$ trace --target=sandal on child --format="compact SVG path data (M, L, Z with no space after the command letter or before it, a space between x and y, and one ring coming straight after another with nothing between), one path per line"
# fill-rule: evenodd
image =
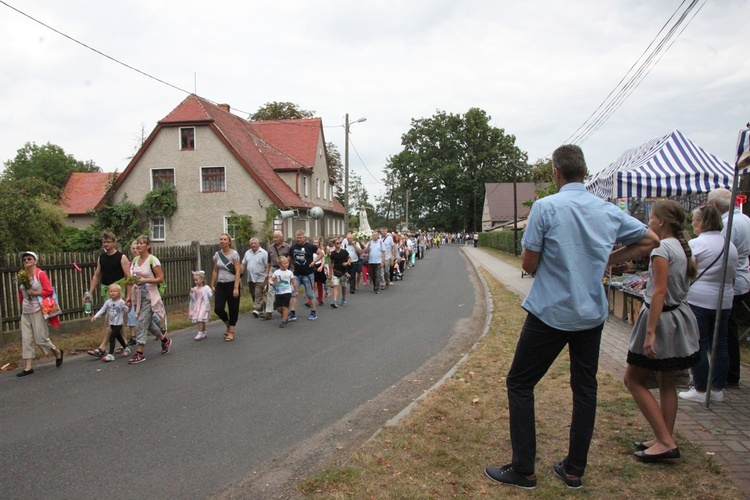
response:
M97 347L96 349L90 350L87 351L87 354L95 357L100 358L106 355L107 353L103 350L101 348Z

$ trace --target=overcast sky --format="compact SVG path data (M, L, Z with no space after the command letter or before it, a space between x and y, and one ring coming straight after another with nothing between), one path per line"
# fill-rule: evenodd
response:
M9 5L106 54L180 88L219 103L227 103L243 118L270 101L291 101L323 118L326 140L344 150L344 115L368 120L351 126L350 168L360 176L371 195L382 193L382 169L389 157L401 151L401 138L414 118L430 117L438 110L459 114L478 106L491 116L493 125L514 136L531 161L547 156L583 123L621 80L683 1L679 0L551 0L529 1L493 0L314 1L137 0L118 2L86 0L6 0ZM185 93L126 68L59 35L0 3L0 162L9 160L28 141L55 143L80 160L92 160L106 171L124 170L143 126L147 133L186 97ZM676 42L618 111L582 145L592 173L605 167L627 149L677 129L712 154L732 163L738 132L750 119L750 59L747 55L750 1L736 0L701 0L702 9Z

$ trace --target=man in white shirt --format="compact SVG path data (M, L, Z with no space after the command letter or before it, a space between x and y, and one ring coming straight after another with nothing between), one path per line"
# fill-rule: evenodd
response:
M346 236L343 240L342 244L342 248L348 252L350 259L349 274L350 272L349 285L349 294L355 294L358 280L358 276L361 272L361 261L360 256L362 249L359 243L354 240L352 231L348 231Z
M251 295L254 301L253 316L257 318L263 310L264 288L267 285L270 265L269 264L268 253L260 245L258 238L250 238L250 249L245 254L241 263L241 272L247 271L248 286Z
M748 268L750 252L750 218L735 207L730 240L737 248L738 256L734 289L734 297L732 310L729 321L728 343L729 357L729 371L727 377L727 386L739 386L740 374L740 366L738 324L739 319L747 316L746 310L743 303L750 303L750 272ZM721 213L724 226L722 233L726 237L726 229L730 207L734 205L731 199L731 192L724 188L718 188L710 191L706 204L715 206Z
M380 241L381 241L385 251L385 257L383 265L380 269L380 276L381 290L389 287L391 283L390 275L391 261L394 257L393 249L394 247L394 241L392 236L384 226L381 230L381 236Z

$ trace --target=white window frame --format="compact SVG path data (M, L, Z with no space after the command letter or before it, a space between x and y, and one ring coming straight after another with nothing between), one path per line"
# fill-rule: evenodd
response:
M316 180L316 184L317 198L320 199L321 197L321 179L319 178L317 179Z
M224 233L229 234L232 238L234 241L236 238L236 227L232 228L229 224L229 218L232 216L226 215L228 216L224 216Z
M173 186L176 187L176 169L173 167L161 167L159 168L151 168L149 177L150 185L152 191L155 189L154 184L154 171L162 171L171 170L172 172Z
M153 241L166 241L166 221L164 216L150 218L149 223L149 227L150 239Z
M303 194L305 197L309 197L309 192L308 177L305 175L303 175Z
M178 150L183 151L193 151L197 149L197 145L196 128L194 127L180 127L178 135ZM183 130L187 130L192 128L193 134L193 147L191 148L187 147L183 148L182 143L182 138Z
M327 181L325 180L323 180L323 199L326 200L328 199L327 194Z
M200 175L199 179L200 184L199 188L201 193L218 193L227 191L227 170L225 166L201 166L200 169ZM223 190L206 190L204 184L204 169L223 169Z

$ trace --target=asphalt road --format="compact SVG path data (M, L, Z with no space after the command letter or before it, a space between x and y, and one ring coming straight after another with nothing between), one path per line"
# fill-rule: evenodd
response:
M303 477L323 460L357 446L443 375L478 337L483 321L483 304L473 272L456 246L430 251L404 279L377 296L365 287L349 298L349 305L333 311L327 302L319 308L318 321L307 321L307 308L298 306L299 319L284 330L278 328L278 315L268 322L243 314L238 324L235 342L223 342L223 323L210 323L208 340L194 342L195 328L174 332L172 353L161 357L159 343L150 340L146 347L147 362L131 366L123 358L106 364L88 356L69 357L59 370L54 365L37 363L34 375L19 379L12 372L0 374L0 495L4 498L201 498L214 495L249 496L277 478Z

